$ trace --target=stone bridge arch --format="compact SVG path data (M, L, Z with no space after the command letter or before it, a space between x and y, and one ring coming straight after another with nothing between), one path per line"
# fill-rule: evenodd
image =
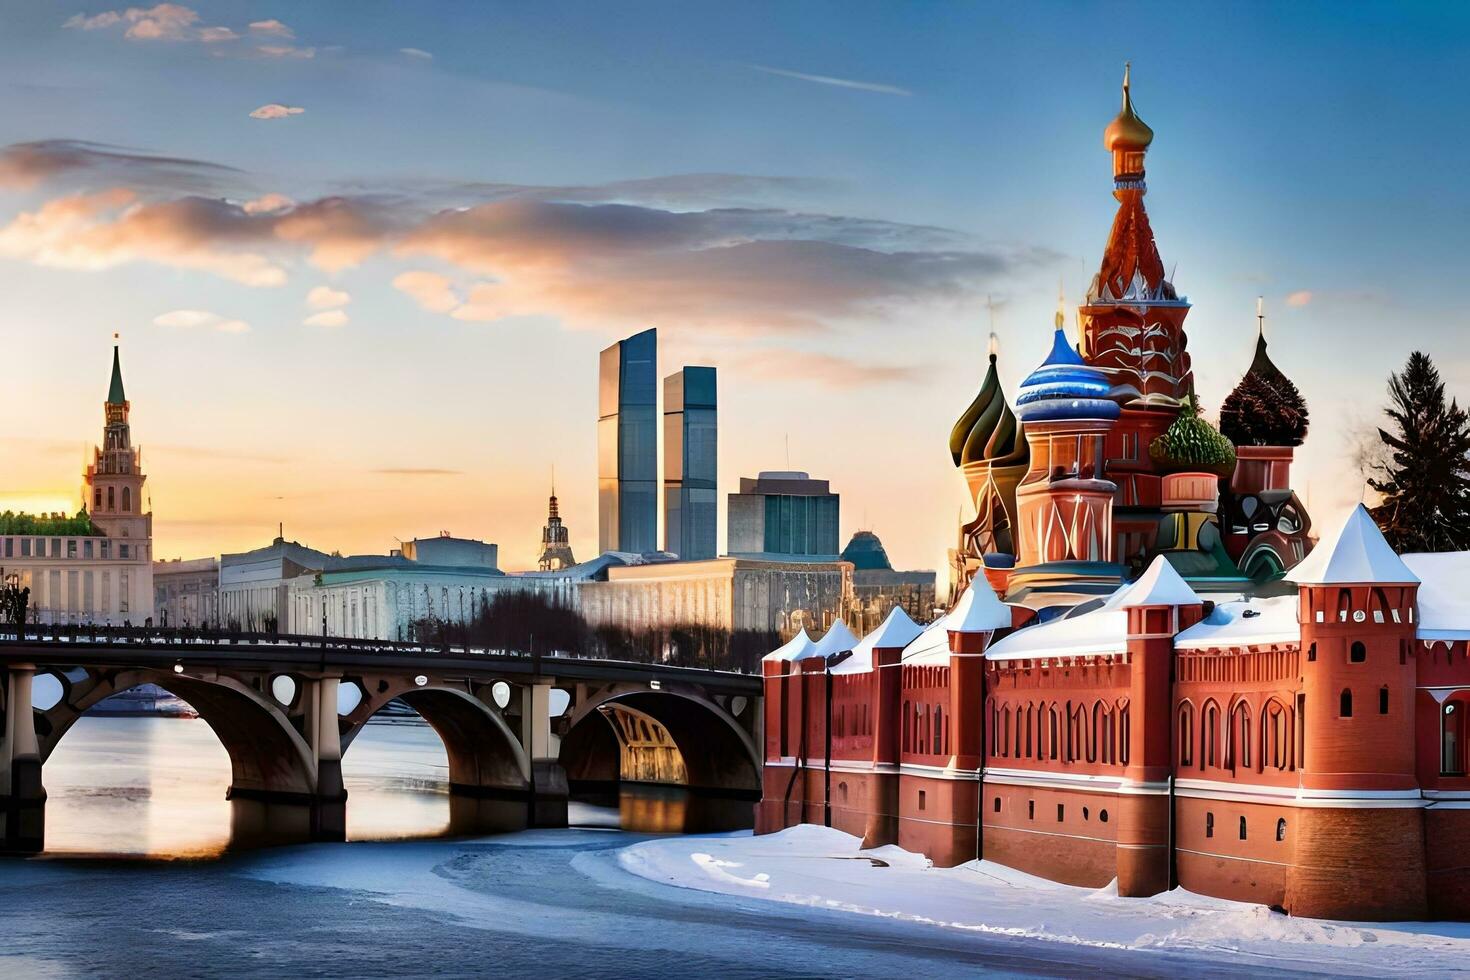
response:
M690 798L684 829L712 829L750 825L753 802L760 797L760 773L758 757L752 736L726 708L697 689L674 688L657 690L639 685L615 685L582 699L570 713L558 757L573 794L599 796L615 792L623 782L636 782L636 775L626 772L623 764L628 743L623 729L606 714L621 710L656 723L679 750Z
M524 829L530 820L530 802L533 796L533 768L527 752L490 694L491 684L458 684L435 680L419 685L414 678L383 678L344 678L344 683L359 683L365 692L362 702L342 719L342 746L344 755L371 718L395 699L404 701L422 717L441 739L448 761L450 832L459 835L500 832Z

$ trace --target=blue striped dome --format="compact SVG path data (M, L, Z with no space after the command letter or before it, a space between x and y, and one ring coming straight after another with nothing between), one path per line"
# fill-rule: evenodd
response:
M1110 385L1103 373L1087 364L1069 343L1062 327L1058 326L1055 332L1052 350L1042 364L1029 375L1019 387L1016 402L1021 420L1032 420L1117 418L1121 411L1117 403L1108 398Z

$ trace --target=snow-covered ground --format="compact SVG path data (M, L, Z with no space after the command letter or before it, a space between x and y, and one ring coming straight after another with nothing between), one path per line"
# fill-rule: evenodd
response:
M654 881L699 890L931 925L957 933L1003 935L1084 947L1202 953L1213 959L1237 958L1244 969L1253 961L1314 966L1349 973L1436 975L1470 971L1470 923L1359 923L1291 918L1261 906L1203 897L1180 889L1149 899L1118 898L1115 886L1090 890L1046 881L985 861L950 869L932 868L924 858L893 846L860 851L858 838L827 828L805 825L757 838L747 832L714 837L675 837L639 843L619 852L619 864L628 871Z

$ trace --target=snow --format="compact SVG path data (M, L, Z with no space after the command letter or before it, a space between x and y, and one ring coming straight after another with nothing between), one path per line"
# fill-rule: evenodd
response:
M1000 601L992 589L986 587L984 578L978 578L964 593L947 616L947 631L959 633L985 632L1011 627L1013 620L1010 608Z
M820 640L808 650L794 658L800 660L824 658L853 650L858 644L857 638L841 619L837 619Z
M1262 972L1277 967L1360 975L1437 975L1463 970L1470 952L1470 923L1359 923L1292 918L1261 906L1205 897L1179 889L1151 898L1119 898L1115 883L1097 890L1052 883L991 862L974 862L952 869L934 869L924 857L891 846L860 851L860 839L829 828L802 825L774 834L667 838L637 844L618 852L621 868L653 881L701 891L882 918L958 934L1001 935L1080 947L1187 953L1227 960L1243 972Z
M1470 640L1470 594L1465 587L1470 581L1470 552L1449 553L1404 555L1402 560L1420 581L1417 597L1417 637L1422 640Z
M883 623L854 646L851 656L831 668L830 672L836 674L863 673L873 668L872 653L875 649L902 649L923 633L923 629L912 621L901 607L895 606Z
M787 662L800 659L815 645L803 627L794 638L782 646L763 657L763 662Z
M1172 606L1199 605L1202 601L1181 577L1170 562L1162 555L1157 555L1143 575L1123 588L1119 604L1123 609L1148 606Z
M1212 612L1199 623L1181 632L1175 639L1175 649L1219 648L1297 642L1301 639L1297 614L1298 600L1296 594L1265 598L1260 597L1218 604ZM1256 614L1247 616L1248 611Z
M1286 578L1299 584L1416 584L1419 580L1387 542L1366 508L1360 502L1337 531L1321 540L1304 560L1287 573Z
M1001 639L986 651L987 660L1008 660L1118 653L1125 652L1127 641L1127 613L1121 604L1127 590L1119 588L1100 607L1079 613L1075 610L1050 621L1021 628Z
M948 615L928 625L919 636L906 648L901 661L909 665L949 665L950 645L947 626Z

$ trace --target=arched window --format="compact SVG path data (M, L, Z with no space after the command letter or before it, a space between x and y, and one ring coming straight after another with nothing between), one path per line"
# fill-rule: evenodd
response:
M910 721L912 717L911 702L905 700L903 708L902 749L905 753L912 751L913 739ZM995 731L995 710L992 702L991 723L991 744L994 745Z
M1177 734L1178 758L1178 766L1183 767L1191 765L1193 760L1194 716L1194 710L1192 704L1186 701L1181 704L1178 711Z
M1276 833L1276 840L1280 842L1284 841L1286 836L1286 821L1283 817L1277 820Z
M1260 763L1262 767L1273 766L1279 769L1287 769L1288 759L1289 738L1287 728L1287 714L1284 706L1274 699L1267 702L1262 714L1260 740Z
M1118 758L1119 764L1125 766L1129 763L1130 743L1130 712L1128 704L1123 704L1119 714L1119 747Z
M1008 705L1002 709L1001 718L1001 723L1002 733L1000 745L1001 751L1000 755L1008 757L1010 753L1010 709Z
M1353 701L1352 694L1350 689L1344 689L1340 695L1340 717L1344 718L1348 718L1352 717L1353 711Z
M1218 766L1218 743L1220 722L1218 706L1213 702L1207 702L1202 714L1200 764L1201 768Z
M936 706L934 710L934 722L935 736L934 751L939 754L944 754L946 751L944 725L944 717L942 707Z
M1060 726L1058 713L1055 703L1047 708L1048 722L1048 757L1052 760L1058 759L1059 745L1059 730Z
M1033 757L1033 736L1035 713L1032 705L1028 703L1025 712L1024 757L1029 759Z
M1097 761L1097 748L1102 736L1102 725L1103 711L1101 702L1095 702L1092 711L1091 725L1089 729L1089 738L1086 755L1087 761L1091 763Z
M1459 702L1449 701L1443 705L1442 718L1441 775L1458 775L1464 772L1463 754L1464 710Z
M123 487L121 497L122 505L122 512L127 513L131 513L131 492L129 487Z
M1251 765L1251 727L1249 707L1244 701L1238 703L1231 709L1229 729L1227 736L1225 767L1236 771L1249 769Z
M1117 715L1115 709L1110 707L1105 711L1103 721L1103 732L1101 753L1103 762L1110 765L1116 763L1117 759L1116 745L1117 741Z
M111 486L107 486L107 510L110 512L115 510L115 488Z
M1351 644L1350 651L1350 661L1353 663L1364 663L1366 659L1366 648L1363 642L1359 641L1355 641Z

